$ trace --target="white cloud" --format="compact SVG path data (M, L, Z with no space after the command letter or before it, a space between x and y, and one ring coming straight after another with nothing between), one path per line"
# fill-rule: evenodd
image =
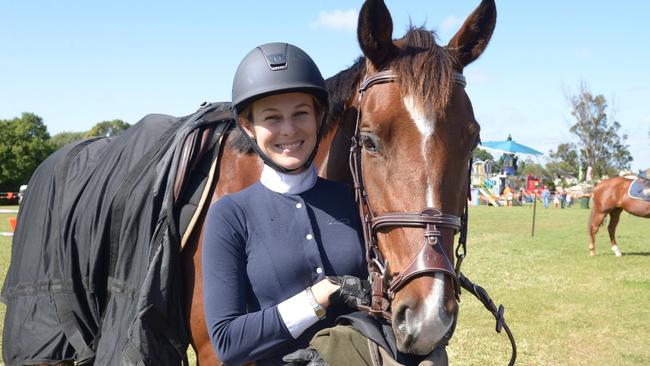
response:
M440 29L445 32L454 31L458 28L459 28L462 23L463 20L455 16L452 15L447 17L442 21L440 25Z
M356 31L358 14L356 10L352 9L347 10L343 10L321 11L317 20L311 23L312 28L326 28L345 31Z

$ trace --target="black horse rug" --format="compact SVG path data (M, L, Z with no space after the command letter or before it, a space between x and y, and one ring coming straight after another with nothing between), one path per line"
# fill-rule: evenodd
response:
M40 165L31 178L18 215L18 225L13 239L11 263L2 291L2 299L7 305L2 343L3 359L9 365L48 363L64 360L76 360L81 364L110 365L178 365L183 361L190 338L184 308L180 257L180 202L186 194L191 169L202 156L218 159L221 137L232 124L230 104L204 104L195 114L179 118L163 115L149 115L115 138L96 138L70 144L55 152Z

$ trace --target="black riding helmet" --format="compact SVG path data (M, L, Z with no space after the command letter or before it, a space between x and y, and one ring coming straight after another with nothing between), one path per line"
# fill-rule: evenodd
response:
M323 77L313 60L302 49L287 43L269 43L257 47L248 53L240 63L234 77L232 89L232 103L234 111L234 116L241 131L249 139L253 148L267 165L280 172L289 173L299 171L311 164L316 154L326 117L328 102L328 97ZM315 148L306 162L300 167L293 169L287 169L277 165L261 151L257 143L250 138L239 122L238 114L255 100L275 94L289 92L304 92L314 95L324 106L324 115L319 127Z

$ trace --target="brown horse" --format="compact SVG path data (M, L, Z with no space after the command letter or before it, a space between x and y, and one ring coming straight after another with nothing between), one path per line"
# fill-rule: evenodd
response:
M646 218L650 218L650 202L635 199L628 197L628 189L633 180L622 177L614 177L605 180L600 183L594 188L592 196L593 203L589 220L588 229L590 237L589 246L589 251L591 256L595 256L595 237L606 216L609 214L610 218L608 229L611 244L611 248L617 257L622 255L616 242L615 233L620 217L621 212L624 210L633 215Z
M470 155L478 141L480 128L475 119L470 101L461 82L463 68L481 55L490 40L496 21L496 8L493 0L484 0L469 17L447 46L436 46L433 32L413 27L400 40L392 41L392 19L382 0L367 0L360 11L357 34L364 56L348 69L327 80L331 103L327 128L316 161L321 177L352 183L348 161L349 151L358 115L362 150L361 159L368 202L375 214L390 212L421 212L423 208L434 207L447 214L460 216L466 204ZM458 306L451 276L429 272L414 276L397 289L392 300L393 326L400 351L424 356L450 338L455 328ZM204 319L201 273L201 248L203 228L196 230L183 254L187 306L193 345L201 365L219 364L209 338ZM233 131L227 141L221 157L218 184L211 198L212 202L229 193L241 190L258 180L263 165L257 156L238 149L238 131ZM389 278L401 273L422 248L423 228L386 227L376 233L380 251L390 265L385 275ZM363 80L389 69L396 77L394 82L377 83L367 90L360 105L358 91ZM442 227L440 240L448 261L454 264L453 251L454 231Z

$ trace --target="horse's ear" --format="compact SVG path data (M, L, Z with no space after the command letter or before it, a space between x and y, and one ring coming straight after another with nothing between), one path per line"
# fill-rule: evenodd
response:
M449 42L447 47L456 57L459 63L458 67L462 69L480 56L487 46L493 33L496 21L496 8L494 0L483 0L480 4L465 21L461 28Z
M393 25L391 16L383 0L367 0L362 7L359 15L357 33L360 46L364 54L372 63L378 69L385 65L393 56L396 53L397 49L392 40Z

